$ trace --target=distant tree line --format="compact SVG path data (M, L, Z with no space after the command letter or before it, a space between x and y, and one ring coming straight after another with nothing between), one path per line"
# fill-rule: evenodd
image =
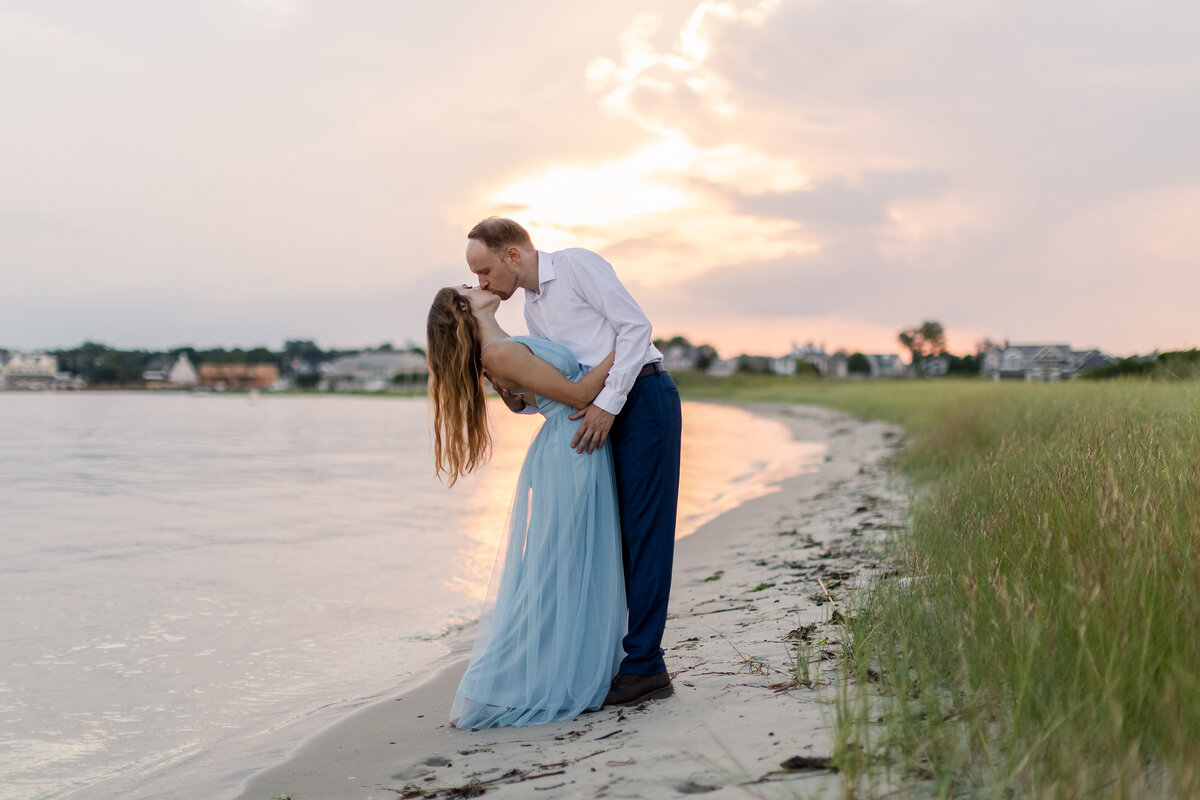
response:
M318 365L345 355L353 355L365 352L394 352L392 343L384 343L375 348L344 350L324 350L310 340L288 340L281 351L273 351L265 347L228 349L222 348L199 349L189 346L160 351L138 350L120 350L101 343L87 341L77 347L51 351L57 358L59 370L81 377L89 384L127 384L140 383L150 361L159 355L173 359L184 353L193 365L214 364L271 364L279 368L281 375L295 375L299 385L309 382L315 385L319 377L316 373Z
M147 364L156 353L143 350L118 350L100 343L88 341L75 348L51 351L57 358L59 370L81 377L89 384L122 384L140 381Z
M944 355L948 360L947 375L976 375L980 374L982 366L982 359L981 355L975 354L970 354L963 356L957 356L948 353Z
M310 388L319 382L318 366L342 356L371 352L394 352L398 349L386 342L376 347L345 350L321 348L310 340L288 340L279 352L265 348L211 348L202 350L189 346L160 351L116 349L90 340L74 348L51 351L57 358L59 370L81 377L89 384L127 384L140 383L150 361L159 355L174 359L184 353L196 367L206 364L274 364L282 375L292 377L299 388ZM919 373L923 374L928 358L941 357L947 360L947 375L978 375L982 358L978 355L957 356L946 352L945 332L940 323L931 320L899 333L899 341L908 350ZM1200 350L1183 353L1165 353L1155 362L1146 363L1131 358L1088 375L1094 378L1149 374L1157 367L1164 376L1180 371L1200 372ZM706 371L720 358L717 350L709 344L694 345L682 335L667 339L655 339L654 344L662 351L681 346L694 360L695 370ZM771 373L771 358L743 355L737 358L736 370L747 373ZM872 371L870 361L864 353L839 351L847 360L848 374L867 375ZM816 377L820 374L814 365L802 360L796 363L795 375ZM423 349L414 347L412 351L423 353Z

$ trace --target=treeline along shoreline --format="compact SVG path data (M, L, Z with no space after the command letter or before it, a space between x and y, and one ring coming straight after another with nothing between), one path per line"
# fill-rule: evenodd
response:
M0 348L0 389L50 388L124 390L201 387L220 390L331 391L410 394L423 390L428 375L421 347L397 348L389 343L366 348L324 350L310 340L288 340L280 351L262 347L243 349L179 347L161 351L124 350L89 341L73 348L26 354ZM938 378L978 378L1034 380L1140 378L1168 380L1200 378L1200 348L1116 359L1094 351L1066 352L1081 363L1072 365L1057 363L1058 353L1046 357L1024 353L1026 363L1008 371L1003 363L1005 357L1038 348L980 343L980 352L959 357L946 351L943 343L924 350L921 340L914 343L905 331L900 338L911 353L907 366L894 356L867 356L859 352L829 354L809 344L781 358L743 354L723 361L711 345L693 345L682 336L655 340L673 373L724 379L756 374L827 380Z

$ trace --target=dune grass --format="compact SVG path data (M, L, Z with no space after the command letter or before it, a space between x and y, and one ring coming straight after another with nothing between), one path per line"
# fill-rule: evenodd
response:
M1127 381L1039 385L959 381L836 382L748 376L719 381L701 376L680 376L685 397L814 403L900 424L910 437L901 464L914 480L911 528L890 544L906 581L882 581L860 596L839 717L839 746L834 756L852 784L866 794L1003 797L1200 797L1200 406L1200 384Z

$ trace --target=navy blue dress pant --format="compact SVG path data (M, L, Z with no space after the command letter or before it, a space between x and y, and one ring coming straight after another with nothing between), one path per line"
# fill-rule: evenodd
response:
M646 675L666 671L661 643L666 621L671 577L679 483L681 424L679 392L666 372L637 379L609 433L615 462L622 537L629 623L623 645L626 655L619 669L623 674Z

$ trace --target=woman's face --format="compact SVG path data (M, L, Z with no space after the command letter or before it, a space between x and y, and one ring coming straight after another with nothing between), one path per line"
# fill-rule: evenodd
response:
M461 296L467 299L474 314L493 310L499 306L500 298L495 294L480 288L464 284L456 288Z

